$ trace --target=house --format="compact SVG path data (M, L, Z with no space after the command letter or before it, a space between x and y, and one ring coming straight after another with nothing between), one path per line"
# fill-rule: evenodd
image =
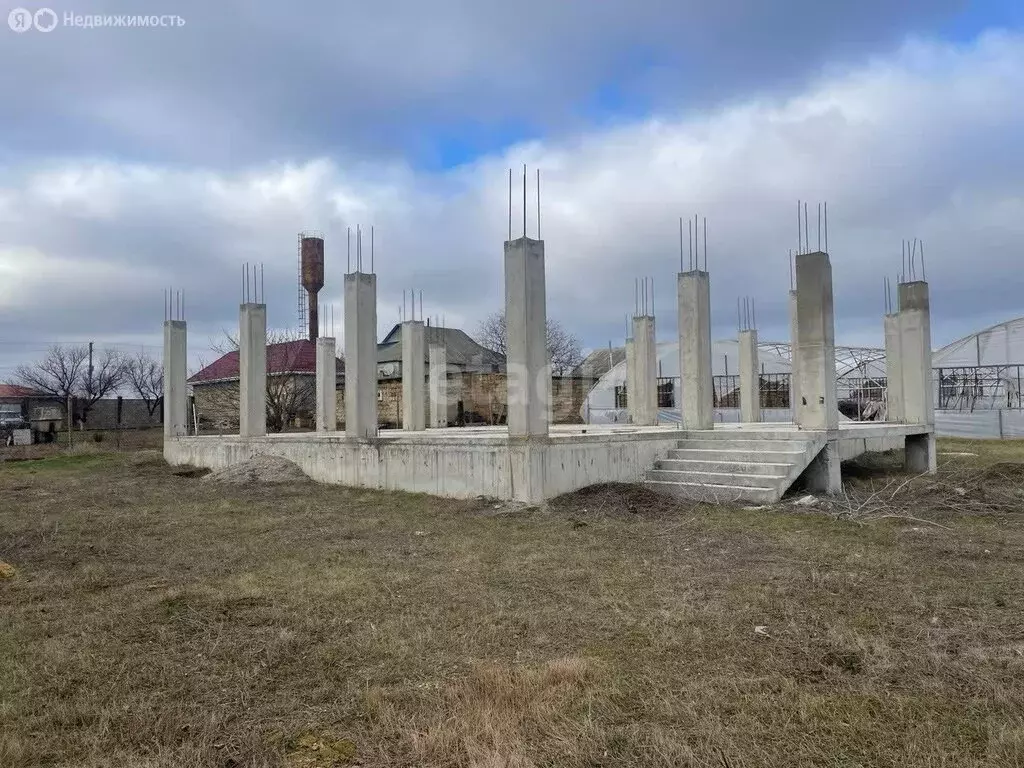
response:
M425 329L424 362L429 365L429 348L438 344L445 348L449 373L505 373L505 357L499 353L482 346L462 330L428 325ZM401 379L402 347L401 336L402 324L396 324L378 345L378 380Z
M289 426L297 426L312 419L315 411L316 342L306 339L267 344L267 380L268 430L277 431ZM224 355L189 378L197 413L201 421L216 428L228 430L237 428L239 417L239 352L235 350ZM344 364L340 358L337 362L338 382L342 380Z

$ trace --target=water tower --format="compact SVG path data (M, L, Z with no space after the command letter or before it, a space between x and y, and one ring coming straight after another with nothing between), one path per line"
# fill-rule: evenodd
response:
M299 271L300 293L299 304L300 316L305 315L308 320L308 336L310 341L315 341L319 334L318 294L324 285L324 240L322 232L308 231L299 234Z

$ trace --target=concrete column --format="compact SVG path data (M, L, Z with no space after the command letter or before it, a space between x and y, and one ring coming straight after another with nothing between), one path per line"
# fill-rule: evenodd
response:
M797 332L796 349L800 362L799 377L800 404L798 426L813 430L834 430L838 428L838 411L836 387L832 277L829 255L820 251L796 255L797 305Z
M885 362L886 376L886 420L892 422L901 422L905 421L903 390L900 317L898 313L884 315L884 322Z
M443 428L448 426L448 388L446 347L441 344L431 344L429 350L429 387L430 415L429 426L433 428Z
M423 431L426 427L424 388L425 378L425 324L421 321L406 321L401 328L402 362L402 428L407 431Z
M809 490L833 495L842 491L838 434L838 410L836 386L833 298L831 265L828 254L820 251L796 255L797 325L796 352L799 357L798 387L800 394L797 425L802 429L826 431L826 445L808 467L805 474Z
M346 436L360 438L376 437L378 430L377 399L376 274L356 272L344 275L345 371L345 392Z
M907 470L916 473L936 473L937 463L934 429L934 393L930 325L930 300L928 283L924 281L914 281L898 285L900 345L900 369L903 388L903 404L905 421L909 424L920 424L931 430L924 434L908 436L905 442L905 465Z
M635 417L634 402L636 389L635 385L636 371L635 342L633 338L626 338L625 344L626 380L625 378L627 414L630 422L634 421Z
M761 421L760 393L760 377L758 347L758 335L755 329L739 331L739 372L741 421L745 423L755 423Z
M245 437L266 435L267 405L266 304L247 303L240 306L239 361L239 380L240 435Z
M679 345L681 386L680 396L682 425L684 429L711 429L713 425L713 388L710 322L710 279L708 271L694 270L678 274L677 283L678 291Z
M790 403L794 423L799 423L798 409L801 402L799 383L799 354L797 346L797 318L798 294L796 290L790 290L788 296L789 306L791 358Z
M916 281L898 285L899 308L901 375L903 386L904 412L906 423L934 426L934 397L932 377L932 366L929 287L926 281Z
M549 405L551 369L546 344L546 297L543 241L524 237L504 243L505 290L505 314L507 334L507 370L508 430L511 437L547 436L549 425Z
M657 400L657 362L655 317L648 315L634 317L632 321L633 335L633 352L635 373L633 384L635 392L631 393L629 401L632 422L637 425L648 426L657 424L658 415Z
M164 417L164 434L165 438L188 434L187 394L186 388L187 330L186 322L182 320L169 320L164 322L163 378L164 388L163 413Z
M336 389L337 373L336 340L332 337L322 337L316 339L316 431L321 432L334 432L337 428L337 402Z

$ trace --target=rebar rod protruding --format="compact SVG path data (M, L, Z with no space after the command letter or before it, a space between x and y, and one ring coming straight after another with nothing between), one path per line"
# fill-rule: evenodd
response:
M683 230L682 227L682 217L679 217L679 246L680 268L680 272L684 271L683 267L684 265Z
M824 238L825 252L828 253L828 225L827 204L827 200L824 203Z
M705 216L703 222L704 248L704 270L706 273L707 269L707 221Z
M524 163L523 178L523 237L525 238L527 234L527 165Z
M688 228L689 266L690 271L692 271L694 262L693 243L693 227L692 222L688 222Z
M802 235L800 215L801 207L801 202L798 198L797 206L798 216L798 246L797 253L799 254L803 252Z

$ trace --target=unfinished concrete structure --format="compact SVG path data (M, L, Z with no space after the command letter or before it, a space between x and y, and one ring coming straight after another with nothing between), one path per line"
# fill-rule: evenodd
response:
M657 381L657 364L655 318L652 314L633 317L633 336L632 353L635 369L633 385L635 389L627 395L632 423L639 426L647 426L656 425L658 418Z
M800 360L796 342L798 333L797 326L797 291L793 287L788 293L788 306L790 329L790 373L790 401L794 422L799 420L798 413L802 399L799 388L799 376Z
M903 422L907 419L904 408L903 391L900 315L898 310L893 312L890 303L890 297L888 281L886 281L886 313L883 320L886 380L886 420L892 422Z
M238 436L193 437L167 435L164 454L171 463L220 468L262 453L291 459L315 480L363 487L423 492L462 498L485 496L540 503L554 496L597 483L647 481L651 487L673 495L715 501L772 503L802 476L810 488L832 493L840 489L839 461L867 451L906 446L908 466L933 468L934 446L928 412L927 373L917 361L926 359L923 351L913 356L918 373L908 373L906 356L902 378L908 404L906 424L840 422L836 405L831 265L826 250L799 254L796 261L796 346L801 407L795 424L713 424L710 342L710 283L707 269L692 268L677 275L683 424L679 426L549 426L550 365L546 347L544 240L522 237L504 242L505 300L508 340L508 427L444 428L431 416L432 429L376 431L376 278L359 268L345 276L346 398L347 433L254 434L251 422ZM902 349L929 349L927 286L908 282L900 305L911 312L900 320ZM256 381L253 344L261 321L265 338L265 305L246 313L243 304L243 335L248 332L248 358L243 367L243 380ZM434 358L432 372L441 364Z
M317 432L334 432L337 428L337 374L336 341L333 337L321 337L316 339L316 379L315 390L316 410L315 419Z
M267 359L266 355L267 335L267 306L262 303L243 303L240 308L239 351L240 436L253 437L266 435L267 413Z
M711 358L710 291L710 277L708 272L696 269L678 275L678 302L681 391L681 417L683 427L688 430L712 429L713 424L714 391Z
M163 358L164 362L163 377L163 389L164 439L188 434L187 398L186 383L187 351L187 323L181 317L180 300L169 302L165 298L165 315L171 315L164 320L163 335Z
M449 403L447 365L447 348L442 344L430 344L429 349L429 372L428 377L430 413L429 418L429 426L434 429L448 427L448 407Z
M825 431L825 445L808 470L808 487L814 491L833 493L841 491L840 460L837 435L839 413L836 391L834 314L831 264L827 253L818 251L796 255L797 311L797 330L796 349L801 361L798 373L801 407L795 423L804 430Z
M928 283L922 279L899 284L900 373L902 386L903 415L906 422L928 425L928 432L908 438L906 444L907 468L911 471L922 473L935 471L937 462L934 432L935 417L934 413L930 319L930 300Z
M625 388L626 394L626 407L628 416L630 421L635 416L630 402L636 389L635 384L636 367L635 348L634 340L632 336L633 330L631 321L627 320L628 333L624 347L626 370Z
M426 418L423 391L425 379L425 326L423 321L411 320L403 323L402 332L402 424L404 431L421 431L426 428Z
M377 350L376 337L377 315L376 309L377 295L377 280L375 274L361 272L357 265L357 271L346 274L344 280L345 369L345 389L346 435L357 438L370 438L377 436Z
M546 343L546 291L543 241L524 237L506 242L504 246L505 312L507 342L508 429L510 437L541 437L548 435L550 378L550 363Z
M738 302L738 313L739 379L741 423L756 423L761 421L760 388L760 371L758 355L758 336L754 321L751 301L744 301L742 313Z

